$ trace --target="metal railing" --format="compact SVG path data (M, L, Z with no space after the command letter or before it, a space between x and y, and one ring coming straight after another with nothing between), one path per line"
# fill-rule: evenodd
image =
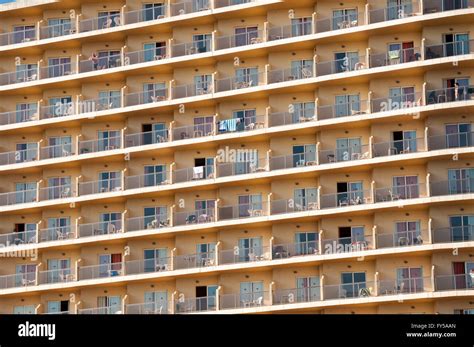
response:
M425 146L425 138L414 138L412 139L397 140L388 142L378 142L373 144L373 156L378 157L389 156L403 154L420 152L429 150Z
M310 241L294 243L284 244L277 244L273 245L272 254L272 260L279 259L285 259L298 256L315 255L320 254L319 245L318 239L313 241Z
M408 199L414 199L427 196L426 188L426 184L422 183L418 183L414 184L409 184L384 188L375 188L375 202L379 202L396 201Z
M394 295L409 294L422 293L428 291L427 289L431 287L431 277L412 277L408 278L404 278L387 280L378 280L378 295Z
M271 260L270 247L266 246L244 247L235 246L233 249L225 250L220 251L218 255L219 259L219 265L224 265L241 263L261 261L267 260Z
M340 73L342 73L360 70L367 69L368 67L365 62L365 56L355 56L351 57L348 57L331 61L321 62L316 63L316 76L322 76Z
M402 19L417 15L421 15L422 13L421 2L418 0L408 0L399 5L389 6L385 8L373 9L369 11L369 24L384 22L398 19Z
M442 228L438 228L433 230L433 243L438 243L459 242L474 241L474 225L467 225L465 226L457 226Z
M78 226L78 236L79 238L95 236L116 234L122 232L122 222L121 218L116 220L90 223L80 224Z
M420 230L412 230L408 231L399 231L391 233L377 234L377 248L387 248L398 247L411 246L422 245L424 241L422 235L426 234L428 233Z
M417 61L421 60L422 57L419 48L406 48L404 49L396 50L383 53L378 53L370 54L369 59L369 63L371 68L381 67L406 63Z
M268 215L268 205L266 201L261 202L263 203L250 203L237 205L233 205L218 207L218 220L234 220L253 217L257 217L264 216Z
M359 282L343 284L329 285L324 285L323 292L324 290L324 300L339 299L350 299L366 297L375 296L375 289L374 282L365 282Z

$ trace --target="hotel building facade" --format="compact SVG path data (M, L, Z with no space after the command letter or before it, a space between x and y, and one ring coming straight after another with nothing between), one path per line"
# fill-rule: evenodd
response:
M0 313L77 314L294 313L312 314L353 313L474 313L474 141L472 123L474 117L474 46L469 34L474 28L474 0L225 0L147 1L33 0L0 5L0 267Z

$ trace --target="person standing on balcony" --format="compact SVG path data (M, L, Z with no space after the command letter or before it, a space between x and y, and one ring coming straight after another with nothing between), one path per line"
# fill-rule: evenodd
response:
M91 60L93 65L94 70L97 70L98 66L99 58L97 53L95 52L93 52L91 56L89 58L90 62Z

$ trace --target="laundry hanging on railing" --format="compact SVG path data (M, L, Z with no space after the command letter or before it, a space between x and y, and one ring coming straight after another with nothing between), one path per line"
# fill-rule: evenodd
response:
M219 121L218 126L219 131L224 132L228 131L231 132L236 131L237 129L237 124L240 123L241 119L239 118L230 118L232 119L227 119Z

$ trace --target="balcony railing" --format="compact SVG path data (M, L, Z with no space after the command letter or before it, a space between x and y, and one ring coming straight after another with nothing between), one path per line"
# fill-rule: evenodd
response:
M121 176L116 178L97 180L97 181L79 182L79 195L83 196L84 195L95 194L120 191L123 189L122 184L122 180Z
M338 59L333 61L319 62L316 65L316 76L324 76L328 75L348 72L360 70L367 69L368 67L365 62L365 56L347 56L349 57Z
M431 277L411 277L409 278L405 278L386 280L379 280L378 287L379 295L389 295L412 294L427 292L427 288L431 288Z
M412 230L408 231L400 231L392 233L377 234L377 248L385 248L400 247L409 246L422 245L424 241L422 236L425 232L418 230Z
M251 308L260 307L268 305L272 294L267 291L261 291L257 292L236 294L224 294L220 296L220 309L234 309Z
M423 11L425 15L426 14L442 12L470 8L474 7L474 0L423 0L424 7Z
M98 265L84 266L79 267L79 275L78 280L88 280L92 279L112 277L119 276L123 276L123 265L120 261L116 263L107 263Z
M189 225L208 223L214 222L216 220L215 213L215 208L208 208L206 209L198 209L194 211L188 212L176 212L173 217L174 217L174 225L178 226Z
M122 140L121 136L117 136L108 138L89 140L79 141L78 147L79 149L79 153L82 154L99 152L117 149L120 149L122 146Z
M170 184L169 175L169 171L162 171L162 172L146 174L141 175L129 176L125 177L125 189L135 189L149 187L154 187L167 184Z
M369 20L371 24L406 18L413 16L420 15L424 13L421 7L421 1L417 0L408 0L399 5L389 6L385 8L373 9L369 11Z
M76 280L72 269L68 268L63 268L65 269L58 269L42 271L39 272L39 284L49 284L62 283L74 281Z
M289 69L271 70L268 73L268 83L272 84L273 83L278 83L297 80L314 77L313 66L306 67L294 68Z
M262 172L268 171L266 158L255 158L255 160L243 160L241 161L237 160L233 162L229 162L219 163L217 166L217 177L226 177L247 174Z
M289 199L273 200L271 202L271 211L272 215L281 214L309 211L318 209L317 197L312 198Z
M119 220L105 221L92 223L82 224L78 224L78 236L79 238L95 236L116 234L122 232L122 223L121 219L117 219Z
M384 112L397 110L404 109L408 109L422 105L422 93L415 92L417 93L410 93L397 96L388 97L380 98L375 98L371 100L371 112Z
M419 48L407 48L405 49L396 50L383 53L378 53L370 54L369 59L371 69L372 68L394 65L412 62L421 60L422 57Z
M21 163L29 162L37 160L38 155L37 144L31 148L21 150L17 150L12 152L8 152L0 153L0 165L7 165Z
M363 235L354 235L350 237L342 237L334 239L326 239L322 240L322 247L321 254L333 254L364 251L373 248L373 246L370 238Z
M217 311L217 303L216 296L204 296L206 297L190 298L184 298L177 301L176 306L175 313L179 314L182 313L191 313L211 311Z
M263 30L256 30L252 31L234 34L226 36L220 36L216 38L216 49L218 50L231 48L244 46L253 44L262 43L264 40Z
M324 300L339 299L351 299L365 297L370 297L375 295L375 289L374 282L367 282L359 282L343 284L331 285L325 285L323 289L324 291Z
M32 244L37 243L37 241L36 230L28 230L26 231L9 233L7 234L0 234L0 244L6 246L11 245L15 245Z
M362 115L370 113L370 110L367 105L367 101L361 100L362 101L357 101L342 103L331 105L322 105L318 106L317 111L317 119L320 120L332 119L342 117L355 116Z
M216 259L216 252L202 252L196 254L178 255L173 258L173 268L174 270L195 268L199 268L213 266L217 265Z
M126 222L126 231L135 231L148 229L151 230L156 230L156 229L170 226L170 217L165 213L163 214L158 214L154 216L147 216L128 218Z
M326 194L321 195L320 209L333 208L337 208L365 204L372 203L372 194L370 190L360 190L358 191L354 191L338 193Z
M262 85L266 75L262 72L259 73L253 73L236 77L230 77L216 80L216 88L215 92L222 92L236 90L244 89L257 86Z
M199 166L188 168L178 169L174 171L174 179L173 183L179 183L200 180L212 179L215 178L214 165L208 165L204 166Z
M408 199L413 199L427 196L426 191L426 184L422 183L415 184L410 184L388 187L390 188L375 188L375 201L377 202L398 201Z
M132 134L125 134L125 147L130 147L141 146L159 143L168 142L169 140L169 132L167 129L155 130L151 131Z
M177 43L173 44L171 48L171 57L178 57L192 55L201 53L212 52L212 41L209 37L208 39L196 40L191 42Z
M125 310L127 315L128 314L171 314L171 303L167 302L146 302L148 303L127 304Z
M313 25L312 21L307 21L305 22L282 26L269 26L268 31L268 41L272 41L309 35L313 33Z
M396 140L388 142L379 142L373 144L373 156L376 157L389 156L403 154L414 153L429 150L425 146L425 138L412 138L414 139Z
M474 193L474 183L472 178L464 178L462 179L452 179L445 181L432 182L430 186L430 190L431 196L441 196L461 194L469 194Z
M20 273L9 275L4 275L0 276L0 289L7 289L11 288L24 287L33 286L37 285L37 272L28 272L26 273Z
M474 290L474 276L472 272L471 273L465 274L438 275L435 279L436 291L461 290Z
M69 142L68 144L62 144L54 145L43 147L40 150L40 157L42 160L47 159L62 158L70 156L74 154L72 150L72 146Z
M245 247L241 247L237 246L232 249L227 250L223 250L219 252L219 265L225 265L241 263L261 261L267 260L271 260L270 248L265 246Z
M288 289L278 289L273 292L273 305L283 305L300 303L304 303L321 301L321 286L311 286L307 287Z
M212 82L202 82L204 83L184 85L173 86L171 92L172 98L175 99L191 97L212 94L213 90L213 86Z
M120 314L122 313L121 308L122 307L118 305L116 306L110 306L93 308L81 309L77 310L79 314L97 314L101 315L108 314Z
M468 40L464 41L458 41L442 43L438 44L426 45L425 48L425 59L433 59L445 57L465 55L466 54L472 54L472 50L471 47L474 48L474 40Z
M141 105L158 102L168 100L168 88L161 88L152 91L148 91L126 94L125 97L126 105L129 106Z
M433 242L436 243L464 242L469 241L474 241L474 225L467 225L465 226L457 226L442 228L438 228L433 231Z
M474 95L474 86L456 86L458 87L453 87L434 90L427 90L426 95L426 105L454 102L472 100Z
M366 159L370 158L370 145L356 145L354 146L341 148L331 149L323 149L318 152L319 164L335 163L342 162L352 161Z
M253 217L260 217L268 215L268 205L266 201L261 203L251 203L236 205L218 207L218 220L232 220L248 218Z
M452 133L440 135L434 135L428 137L429 147L430 150L437 150L442 149L455 148L470 147L474 145L474 132L461 132L459 133Z
M269 115L269 127L281 126L288 125L304 123L317 120L317 116L314 109L305 110L293 112L281 112L273 113Z
M155 258L135 260L125 262L125 274L129 275L132 274L140 274L154 272L172 271L172 257L161 257L159 258Z
M40 229L39 234L39 242L45 242L61 240L66 240L70 239L75 238L75 234L71 226L59 226L57 227L52 227L44 229Z
M284 259L301 256L314 255L320 254L319 245L318 239L314 241L300 242L296 243L284 244L277 244L273 245L272 254L272 259Z

